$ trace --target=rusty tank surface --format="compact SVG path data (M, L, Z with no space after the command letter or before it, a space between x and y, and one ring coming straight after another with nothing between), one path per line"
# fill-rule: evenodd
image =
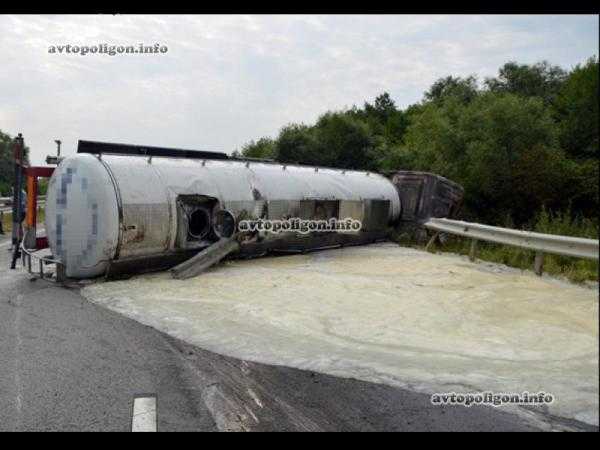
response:
M280 220L293 219L353 219L362 223L360 230L340 232L247 232L240 241L238 256L252 256L281 252L298 252L333 246L361 244L384 239L390 227L400 220L401 202L397 186L387 178L377 173L236 159L217 153L184 151L81 141L78 154L62 160L49 182L46 203L46 230L51 251L64 265L67 278L77 278L164 269L183 261L223 238L236 234L239 222L259 219Z

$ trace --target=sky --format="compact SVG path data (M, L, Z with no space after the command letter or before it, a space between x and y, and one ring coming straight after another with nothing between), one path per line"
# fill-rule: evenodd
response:
M22 132L33 164L43 164L47 154L55 154L54 139L61 139L63 155L74 154L78 139L231 152L247 142L265 136L275 137L286 123L313 123L323 112L364 105L386 90L401 108L422 100L423 94L439 77L476 75L480 80L497 74L498 68L506 62L533 63L544 60L568 69L598 53L598 16L505 15L306 15L206 16L100 15L38 16L2 15L0 21L0 130L13 136ZM166 53L113 55L49 52L51 46L98 46L102 44L130 46L166 46Z

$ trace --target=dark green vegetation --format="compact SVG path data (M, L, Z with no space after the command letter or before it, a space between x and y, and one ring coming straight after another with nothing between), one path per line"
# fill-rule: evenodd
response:
M10 195L12 186L14 182L13 148L14 138L4 133L0 129L0 196L6 196ZM25 158L28 162L29 149L25 146Z
M427 171L442 175L463 185L466 193L462 217L467 220L496 225L543 231L551 233L598 238L599 168L598 113L598 59L594 57L568 71L544 62L526 66L511 61L500 68L497 76L479 83L474 76L463 78L450 76L437 80L425 94L422 101L400 110L386 92L372 102L347 110L325 112L314 125L287 124L275 139L266 137L248 143L240 149L243 156L275 159L282 162L310 164L385 172L401 169ZM551 257L546 263L547 271L564 273L573 279L598 279L598 263ZM485 244L479 256L519 267L530 267L531 252ZM454 250L463 251L462 243L453 239Z

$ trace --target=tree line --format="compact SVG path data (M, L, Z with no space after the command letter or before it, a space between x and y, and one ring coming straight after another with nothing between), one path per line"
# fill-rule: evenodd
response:
M14 183L14 158L13 154L14 138L0 130L0 196L7 196L11 194L11 189ZM28 163L29 149L26 145L24 151L24 158L26 163Z
M360 107L326 112L312 125L292 123L283 127L275 138L264 137L246 144L235 154L247 157L272 159L283 162L375 171L413 170L434 172L465 186L463 217L491 224L522 226L532 222L542 209L591 218L597 222L599 154L598 127L598 59L593 57L569 70L544 62L528 65L509 61L500 68L497 75L479 82L475 76L442 78L433 83L420 102L400 110L387 92Z

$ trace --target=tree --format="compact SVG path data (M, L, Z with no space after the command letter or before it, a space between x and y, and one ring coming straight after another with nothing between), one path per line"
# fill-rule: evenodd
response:
M520 95L526 97L541 97L546 104L552 104L567 75L563 69L557 66L553 66L545 61L533 65L521 64L512 61L507 63L499 69L499 75L495 78L487 78L484 83L491 92L502 93L510 93Z
M556 117L559 124L561 144L566 151L576 159L580 159L593 157L598 159L599 141L598 133L599 121L598 107L599 89L599 66L598 61L596 57L589 59L584 66L577 65L571 72L563 84L558 94L556 104Z
M467 211L473 216L487 223L500 223L509 214L517 224L525 223L542 205L563 206L564 156L558 147L557 135L550 111L541 100L536 98L524 99L512 94L486 93L466 106L456 99L441 106L429 105L407 132L407 147L414 155L413 160L414 168L431 171L449 177L465 186Z
M322 115L314 126L291 124L282 129L276 142L276 152L277 160L281 162L296 163L354 169L365 169L370 170L375 168L373 153L374 144L371 134L371 130L365 121L347 112L329 112Z
M326 157L321 153L321 149L312 129L304 124L290 124L283 128L279 134L276 145L276 152L278 161L286 163L295 163L316 165L321 164L324 160L328 162Z
M374 169L372 154L374 145L369 126L364 122L343 113L330 113L325 114L318 119L314 131L321 150L322 160L326 165L343 168L354 169Z
M245 157L254 158L275 159L277 155L276 154L276 142L272 138L266 137L262 137L257 142L251 141L243 146L241 150L241 156Z
M367 124L373 136L382 136L386 141L396 144L401 143L409 123L407 115L402 111L397 108L394 101L388 93L384 92L375 98L374 104L365 101L363 109L359 109L355 106L347 112L347 115Z
M448 77L438 79L424 95L426 101L441 102L448 98L456 98L462 103L468 103L477 97L478 91L477 80L475 76L470 76L465 78L448 76Z
M459 131L459 119L465 112L466 105L457 97L451 97L441 104L431 102L416 110L411 113L411 123L405 136L406 152L410 155L404 159L410 163L409 169L430 171L460 182L461 176L464 170L466 149L463 139Z
M395 103L387 92L385 92L376 98L373 105L365 101L364 108L364 112L366 117L372 117L376 119L379 123L385 123L391 115L392 115L397 111Z
M14 139L10 136L1 131L0 132L0 195L5 196L9 195L14 182L14 168L13 151ZM25 145L24 152L24 159L27 165L29 162L29 148Z

